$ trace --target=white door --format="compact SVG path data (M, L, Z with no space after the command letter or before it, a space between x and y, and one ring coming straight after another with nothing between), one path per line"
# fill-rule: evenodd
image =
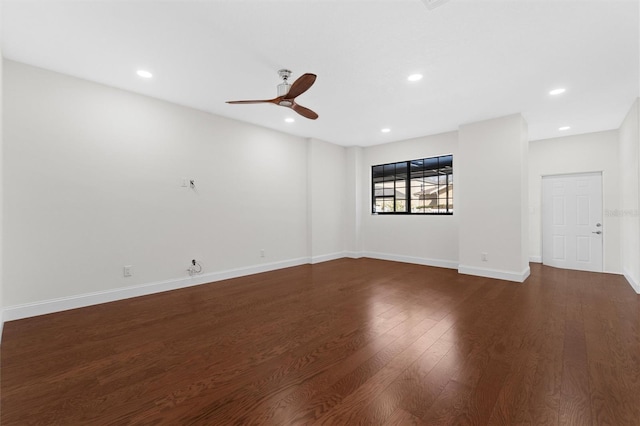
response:
M546 176L542 180L542 256L543 264L560 268L602 272L603 256L602 197L602 173L586 173L584 174Z

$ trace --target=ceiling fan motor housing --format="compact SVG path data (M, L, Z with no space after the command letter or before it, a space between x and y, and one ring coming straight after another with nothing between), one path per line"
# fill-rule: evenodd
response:
M277 86L277 96L283 96L287 94L289 91L291 86L285 79L285 81Z

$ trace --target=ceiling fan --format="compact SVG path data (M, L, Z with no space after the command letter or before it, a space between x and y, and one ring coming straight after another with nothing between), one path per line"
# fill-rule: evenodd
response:
M309 73L304 74L291 84L289 84L288 80L292 72L287 69L280 69L278 73L283 82L277 86L277 97L272 99L262 100L252 100L226 101L230 104L243 104L272 103L281 106L290 108L299 114L309 119L314 120L318 118L318 114L311 110L296 103L295 98L307 91L314 83L317 75Z

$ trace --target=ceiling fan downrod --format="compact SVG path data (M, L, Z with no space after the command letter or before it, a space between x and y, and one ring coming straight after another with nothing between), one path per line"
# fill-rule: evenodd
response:
M291 86L288 82L288 80L291 75L292 71L287 69L279 69L278 73L283 82L277 86L277 96L285 96L289 91ZM285 105L288 106L290 105Z

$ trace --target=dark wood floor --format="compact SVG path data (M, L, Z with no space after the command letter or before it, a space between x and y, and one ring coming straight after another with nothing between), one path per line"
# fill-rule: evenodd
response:
M621 276L560 270L532 264L532 275L524 285L456 274L457 271L367 259L344 259L315 265L309 265L98 306L6 323L1 350L1 419L3 425L57 424L204 424L296 424L557 425L640 425L640 299Z

